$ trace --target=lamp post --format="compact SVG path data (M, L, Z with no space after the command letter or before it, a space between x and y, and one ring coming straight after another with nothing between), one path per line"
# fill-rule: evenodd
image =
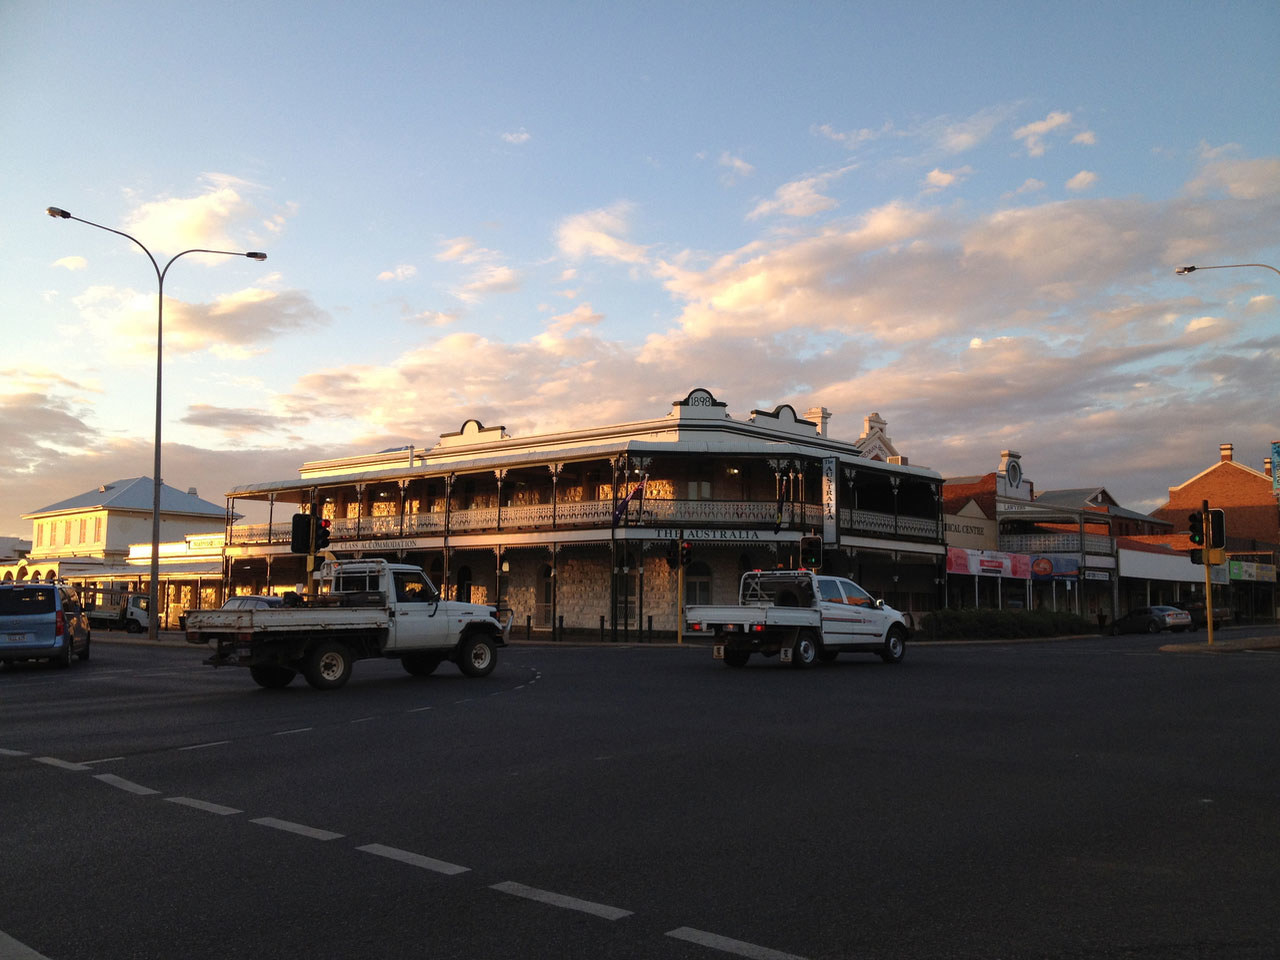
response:
M1280 269L1270 265L1258 263L1251 263L1249 264L1236 264L1212 266L1198 266L1192 265L1180 267L1176 269L1175 273L1180 276L1189 274L1198 270L1217 269L1225 269L1247 267L1257 267L1271 270L1280 275Z
M161 268L149 249L136 238L124 232L71 215L68 211L55 207L48 207L46 213L53 218L70 219L125 237L141 248L152 264L157 276L158 284L155 426L154 431L154 476L148 622L148 637L152 640L158 639L159 608L159 558L161 494L162 375L163 317L163 298L164 280L170 266L179 258L189 253L203 253L242 256L259 261L267 260L267 253L255 251L241 252L195 248L182 251L174 256Z

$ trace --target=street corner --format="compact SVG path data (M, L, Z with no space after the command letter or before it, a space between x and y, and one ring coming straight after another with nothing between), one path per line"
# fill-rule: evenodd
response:
M1232 637L1223 639L1215 639L1211 646L1207 640L1185 643L1168 644L1160 647L1160 652L1175 653L1232 653L1269 650L1280 650L1280 637Z

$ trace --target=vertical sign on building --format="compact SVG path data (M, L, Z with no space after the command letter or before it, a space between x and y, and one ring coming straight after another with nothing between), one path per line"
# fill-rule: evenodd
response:
M1273 491L1275 493L1280 493L1280 441L1275 441L1271 444Z
M832 457L823 459L823 485L822 489L823 505L823 538L824 544L838 546L837 509L837 480L839 465L838 458Z

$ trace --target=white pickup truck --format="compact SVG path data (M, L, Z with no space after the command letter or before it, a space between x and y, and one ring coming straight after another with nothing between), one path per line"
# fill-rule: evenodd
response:
M781 662L804 668L819 660L830 661L843 652L859 651L876 653L888 664L902 661L909 630L902 614L874 598L853 581L839 577L820 575L808 570L749 571L741 578L739 600L737 605L690 605L684 614L688 633L714 637L713 656L736 668L746 665L752 653L780 657Z
M348 682L355 659L398 658L408 673L421 677L432 673L443 660L451 660L469 677L484 677L495 669L498 647L505 646L512 622L509 610L504 623L493 606L445 600L419 567L380 560L326 562L322 569L320 594L297 605L262 609L233 609L190 611L186 618L187 642L213 644L214 652L206 664L247 666L254 681L267 689L287 686L299 672L317 689L335 689Z

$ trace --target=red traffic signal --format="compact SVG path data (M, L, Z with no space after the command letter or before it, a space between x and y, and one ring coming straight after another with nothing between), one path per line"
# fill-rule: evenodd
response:
M679 562L681 566L686 566L691 562L692 550L692 545L688 542L681 542L679 549Z
M328 518L320 519L315 534L315 549L318 551L326 548L330 545L331 529L331 522Z

